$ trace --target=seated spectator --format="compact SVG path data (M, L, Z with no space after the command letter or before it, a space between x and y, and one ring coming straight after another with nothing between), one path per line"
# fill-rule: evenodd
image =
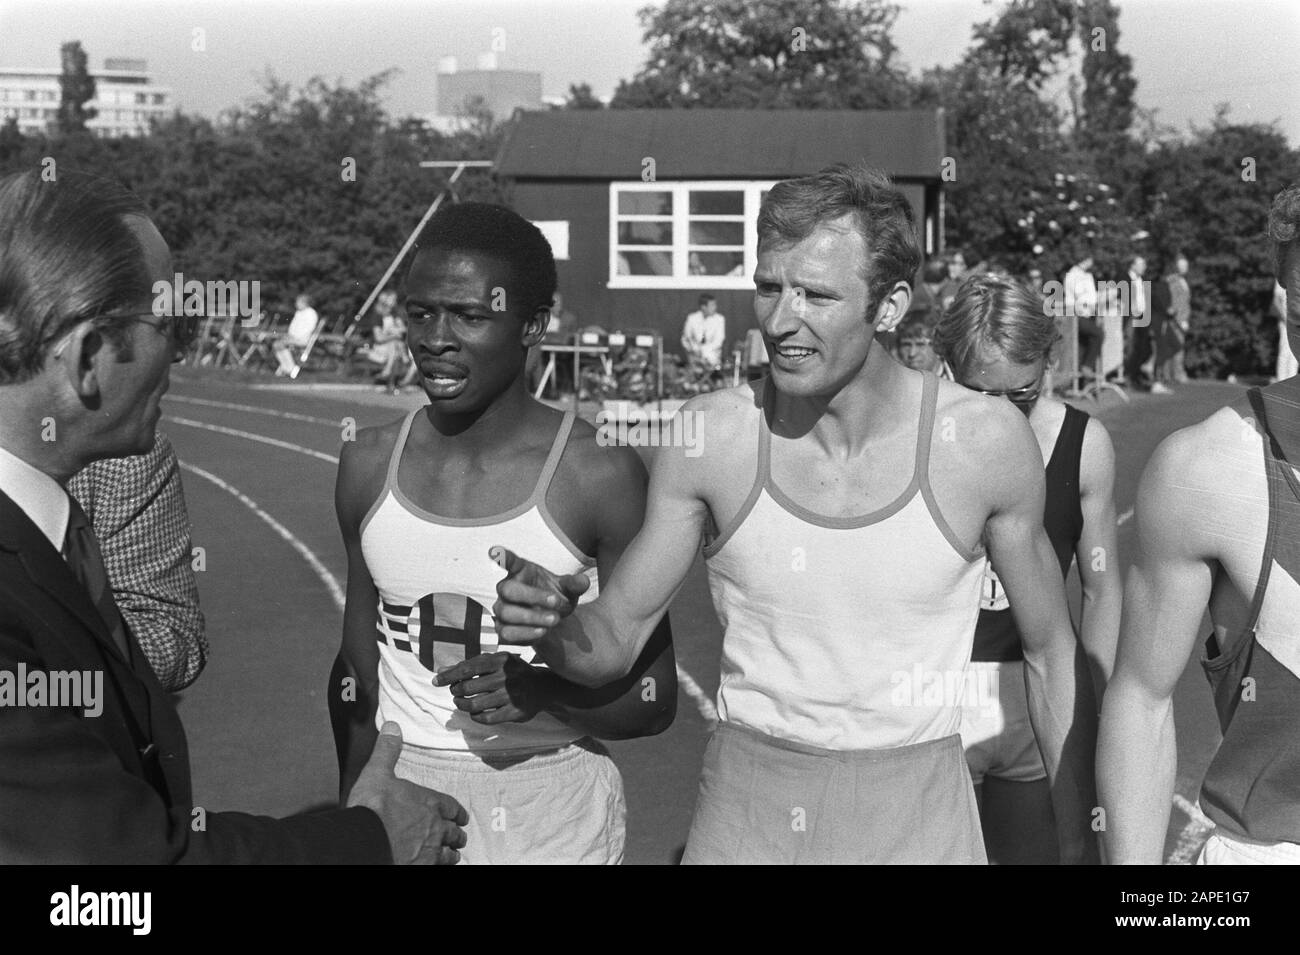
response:
M377 304L380 321L372 331L373 343L367 353L368 360L380 366L374 377L375 382L397 393L397 378L404 372L408 357L406 342L406 323L396 309L397 299L396 293L387 291L382 293Z
M300 370L296 353L304 349L311 340L319 323L319 317L312 305L312 298L306 294L300 294L295 301L296 311L285 334L277 342L274 348L278 363L276 375L296 378Z
M688 361L697 361L711 371L721 368L726 332L725 316L717 310L716 298L706 292L699 297L699 309L689 314L686 319L681 339L681 343Z

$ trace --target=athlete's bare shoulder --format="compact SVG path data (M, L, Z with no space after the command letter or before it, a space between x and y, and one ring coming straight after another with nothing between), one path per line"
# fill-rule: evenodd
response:
M1001 471L1009 467L1013 470L1037 462L1037 442L1026 417L1008 401L976 392L952 382L940 380L936 404L933 448L977 468L982 472L990 468Z
M1259 461L1262 469L1263 435L1247 401L1243 398L1218 410L1202 421L1173 432L1162 441L1152 456L1150 467L1159 478L1186 491L1195 489L1205 493L1232 493L1232 487L1223 483L1230 473L1238 473L1252 461Z
M719 426L735 422L741 418L752 419L761 406L764 389L771 386L768 379L760 379L734 387L717 390L694 396L685 403L682 410L690 410L698 412L706 412L715 419Z
M345 435L340 449L336 491L336 507L341 521L357 526L382 488L388 465L405 421L405 415L385 424L359 429L354 436Z
M590 502L632 493L643 494L646 480L646 468L635 448L628 442L620 440L616 421L606 420L603 415L595 426L580 418L575 420L557 476L561 485L569 488L582 500Z
M1244 398L1215 412L1205 420L1172 433L1156 447L1142 475L1136 508L1140 534L1157 548L1161 547L1196 557L1220 558L1244 539L1252 536L1259 517L1267 515L1267 488L1263 464L1263 438Z

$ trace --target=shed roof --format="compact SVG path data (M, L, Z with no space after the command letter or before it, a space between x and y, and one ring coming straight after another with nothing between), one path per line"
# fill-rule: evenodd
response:
M938 179L945 144L942 114L940 110L903 110L899 111L686 109L640 110L582 110L523 111L516 114L514 126L498 153L496 173L511 178L574 179L640 179L643 158L654 157L657 179L776 178L807 175L831 163L864 159L897 178Z

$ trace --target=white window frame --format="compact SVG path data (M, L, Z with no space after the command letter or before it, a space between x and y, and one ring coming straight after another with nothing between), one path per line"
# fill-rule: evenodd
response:
M761 194L780 180L692 180L688 181L626 182L610 182L609 194L608 289L690 289L695 290L752 289L757 259L757 220ZM743 220L743 274L739 276L690 275L689 270L689 228L690 222L689 199L691 191L739 191L744 193ZM671 248L673 274L668 276L622 275L618 273L618 224L620 220L636 221L639 217L618 215L619 195L626 192L671 192L673 196L672 229L673 240ZM740 221L742 217L696 216L717 221ZM642 217L647 221L662 217Z

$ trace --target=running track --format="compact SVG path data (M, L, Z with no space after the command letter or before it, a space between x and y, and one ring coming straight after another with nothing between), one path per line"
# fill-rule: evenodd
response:
M332 491L344 420L353 419L357 428L383 423L424 401L420 395L397 398L354 389L280 386L177 368L161 422L181 458L196 547L203 547L205 566L198 579L213 654L203 676L181 696L181 711L191 744L196 804L212 809L233 809L279 815L325 805L336 798L337 771L326 708L326 680L339 644L345 561L333 514ZM626 782L629 815L627 862L670 863L678 859L689 822L703 749L715 715L711 701L717 688L720 630L712 609L701 565L695 568L671 609L681 686L677 718L670 730L653 739L609 744ZM1185 387L1174 400L1139 396L1127 407L1108 402L1102 414L1117 444L1121 558L1126 567L1133 545L1130 512L1141 467L1158 441L1170 431L1203 417L1242 392L1235 386L1207 384ZM1195 793L1219 737L1204 679L1194 663L1184 675L1174 702L1180 742L1178 788L1168 842L1169 862L1189 862L1206 831L1195 807Z

